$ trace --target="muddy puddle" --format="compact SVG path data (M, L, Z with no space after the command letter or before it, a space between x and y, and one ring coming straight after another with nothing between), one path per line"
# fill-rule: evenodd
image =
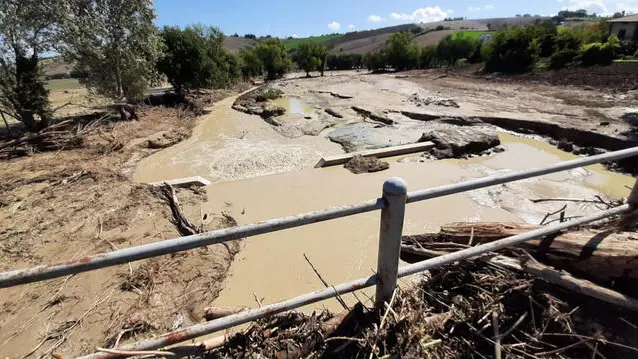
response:
M262 120L230 109L233 98L221 101L196 129L191 139L145 159L138 168L134 178L142 183L198 175L205 177L215 182L207 188L208 201L201 210L208 213L229 213L240 225L377 198L380 194L383 181L392 176L399 176L405 179L411 191L509 171L541 167L577 156L561 151L541 140L502 133L500 136L506 151L492 156L465 160L415 161L419 155L388 159L391 169L379 173L355 175L340 167L312 169L321 156L342 153L342 148L321 136L307 136L291 139L281 136ZM369 275L375 271L377 253L380 212L373 212L250 238L244 241L219 298L213 304L221 306L256 306L255 297L263 298L262 303L272 303L324 287L304 257L308 257L327 282L334 284ZM555 211L564 204L556 202L534 203L529 199L546 198L592 199L601 193L611 198L621 198L627 195L634 179L607 171L599 165L408 205L404 234L416 234L436 230L443 224L456 221L513 221L539 223L546 213ZM592 204L569 203L566 212L568 216L592 213L599 210ZM309 310L325 307L334 310L341 309L335 299L303 308ZM302 101L286 103L292 113L309 109ZM356 299L350 295L344 299L353 303ZM363 292L358 299L366 299Z
M282 107L286 110L286 114L309 115L313 113L314 111L312 107L300 99L292 97L282 97L271 101L275 104Z

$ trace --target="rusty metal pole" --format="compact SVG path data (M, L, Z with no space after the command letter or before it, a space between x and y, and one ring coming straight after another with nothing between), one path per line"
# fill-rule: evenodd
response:
M385 182L383 186L383 198L385 205L381 212L380 237L378 255L378 262L377 273L378 283L376 287L375 305L378 310L384 309L384 302L389 302L396 287L398 275L398 270L401 242L407 195L407 186L404 180L398 177L392 177Z

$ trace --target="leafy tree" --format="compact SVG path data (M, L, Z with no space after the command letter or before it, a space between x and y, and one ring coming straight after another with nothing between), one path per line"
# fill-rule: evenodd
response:
M398 71L414 68L417 66L419 53L418 48L414 41L413 35L407 32L392 33L387 41L386 55L387 63Z
M252 40L256 39L256 35L252 34L246 34L245 33L244 38L250 39L254 39Z
M0 111L7 113L24 124L29 131L38 131L50 125L52 114L49 107L48 92L45 88L39 67L40 54L51 49L55 38L54 16L49 4L45 2L32 0L0 0Z
M182 94L187 90L196 88L225 87L235 82L241 75L240 64L235 56L227 52L223 46L224 35L219 29L197 25L187 27L183 30L177 27L165 27L161 33L164 44L165 53L159 60L157 64L157 70L165 75L177 93Z
M324 75L324 71L326 66L326 62L328 54L328 50L324 45L320 44L315 44L314 52L314 56L320 60L320 61L319 65L317 69L320 73L323 78Z
M387 63L387 55L385 50L379 50L379 51L366 54L364 57L363 61L369 71L377 72L385 70Z
M318 58L315 49L315 44L306 42L300 44L295 54L294 55L293 59L301 69L305 71L307 77L310 77L310 72L320 67L322 63L322 59Z
M267 78L270 80L280 78L290 69L291 63L290 59L287 58L285 48L283 42L277 38L267 38L260 41L256 47L255 52L267 74Z
M66 58L75 63L78 68L89 76L81 80L91 91L118 101L126 100L133 101L141 99L149 86L156 78L155 64L161 52L161 39L154 24L155 14L152 3L147 0L114 1L110 0L66 0L66 7L62 12L65 16L62 26L64 44L62 51Z
M479 41L468 38L461 37L453 39L451 35L444 38L438 45L436 51L436 55L439 60L453 66L459 59L467 59L472 56Z
M437 62L437 46L433 45L430 45L422 47L419 56L419 68L429 68L435 66Z
M241 70L244 80L247 80L252 77L261 76L262 74L262 65L259 59L254 50L241 49L239 53L239 57L241 62Z
M530 70L536 63L540 50L540 44L538 40L534 38L534 31L530 31L530 25L523 27L512 27L499 31L494 34L490 43L483 47L483 55L486 60L486 70L490 72L521 73Z

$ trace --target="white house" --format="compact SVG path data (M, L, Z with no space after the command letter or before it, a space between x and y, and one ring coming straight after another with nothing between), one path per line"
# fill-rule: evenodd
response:
M631 41L638 41L638 15L633 15L614 19L608 21L611 25L611 34L615 34L620 40Z

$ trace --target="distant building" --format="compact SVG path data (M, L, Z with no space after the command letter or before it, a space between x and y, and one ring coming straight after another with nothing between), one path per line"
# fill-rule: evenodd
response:
M608 20L611 25L610 33L616 35L620 40L629 41L638 41L638 15L632 15L624 17Z

